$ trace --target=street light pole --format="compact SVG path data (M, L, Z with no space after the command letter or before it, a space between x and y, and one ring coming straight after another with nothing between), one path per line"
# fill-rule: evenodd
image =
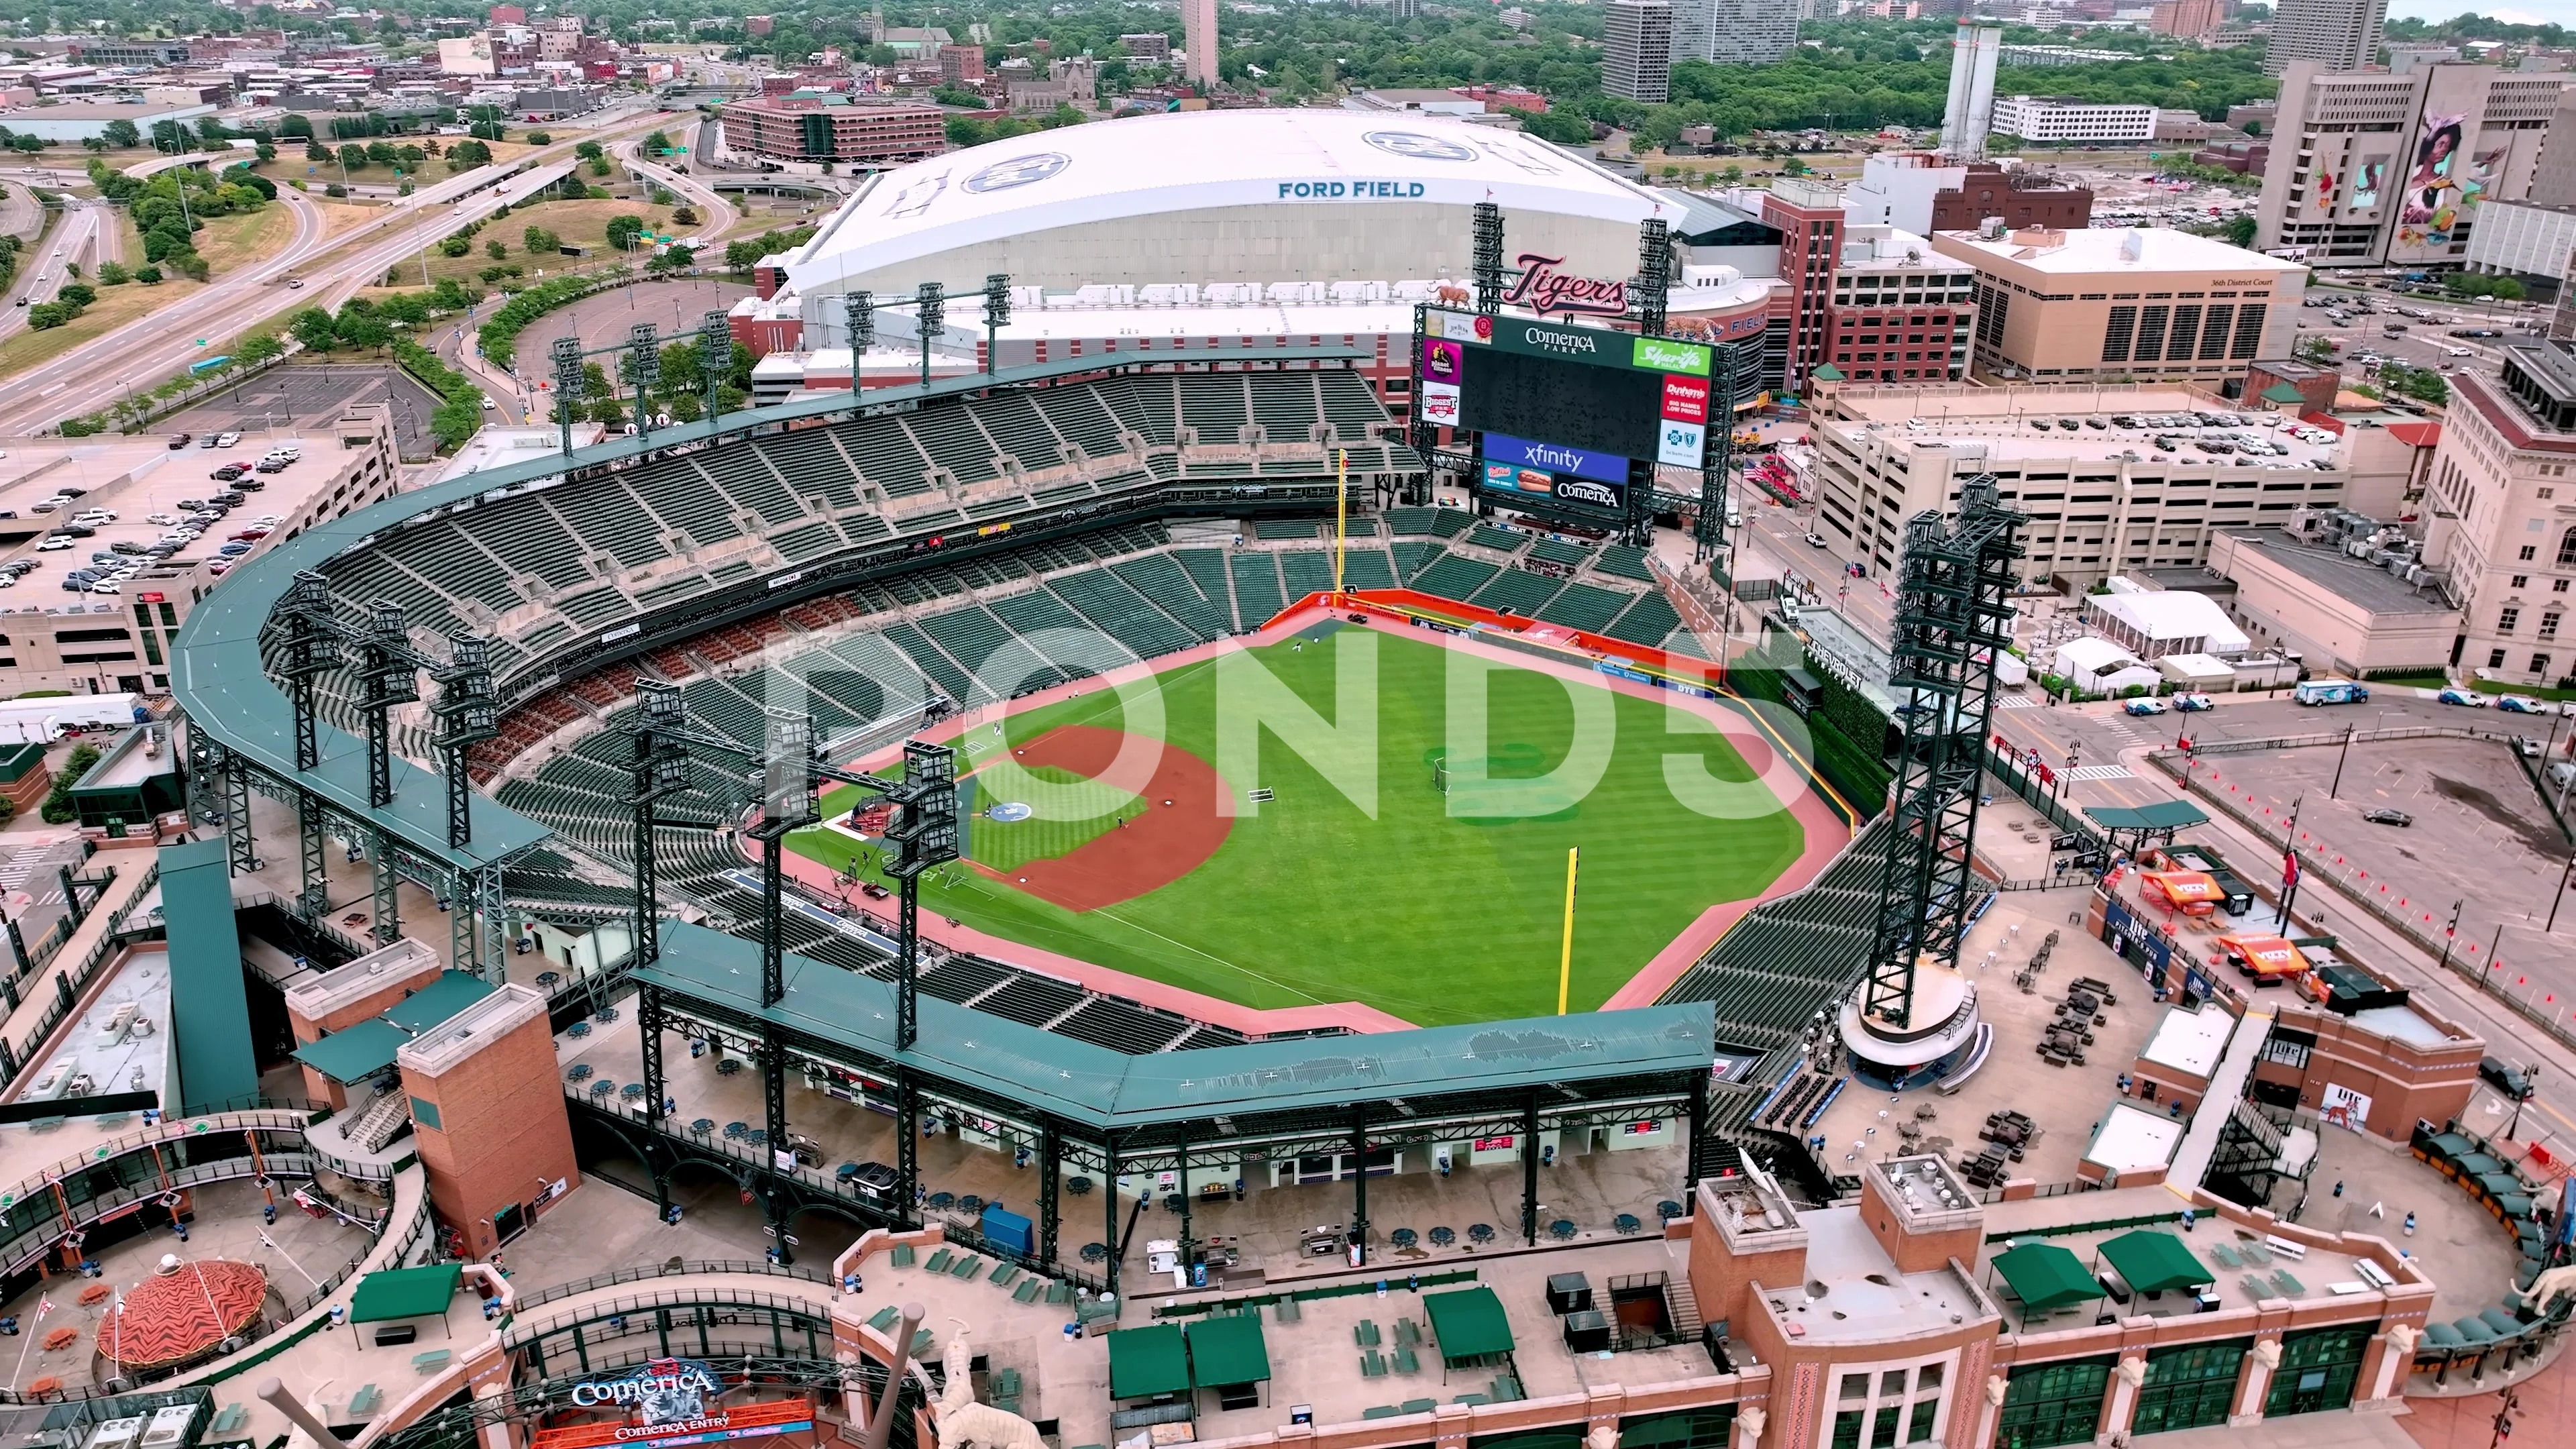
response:
M2341 776L2344 771L2345 762L2348 757L2349 748L2354 736L2355 728L2352 724L2347 723L2335 773L2329 791L2329 800L2337 798Z
M2539 1071L2539 1063L2533 1062L2525 1065L2523 1088L2516 1096L2514 1117L2508 1131L2508 1137L2518 1137L2518 1130L2524 1106L2536 1092L2536 1081Z
M2572 853L2567 866L2562 872L2562 880L2553 901L2545 933L2554 932L2554 925L2559 906L2569 886L2571 876L2576 876L2576 853Z
M2464 903L2462 899L2455 899L2453 910L2448 924L2445 930L2445 940L2436 970L2446 969L2448 958L2451 953Z

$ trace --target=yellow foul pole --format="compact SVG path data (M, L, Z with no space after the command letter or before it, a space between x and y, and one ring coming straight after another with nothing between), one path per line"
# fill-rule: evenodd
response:
M1574 936L1574 920L1578 859L1578 847L1569 847L1557 1012L1558 1016L1567 1014L1570 979L1571 952Z
M1337 450L1337 507L1334 561L1334 601L1337 606L1344 600L1344 564L1346 548L1347 501L1347 449Z

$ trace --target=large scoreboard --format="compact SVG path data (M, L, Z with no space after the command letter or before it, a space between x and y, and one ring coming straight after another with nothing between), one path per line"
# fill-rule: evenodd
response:
M1725 407L1712 397L1712 346L1569 323L1428 308L1417 370L1417 412L1423 423L1474 431L1479 437L1476 459L1479 488L1499 501L1627 518L1634 490L1651 490L1656 465L1702 467L1713 413Z

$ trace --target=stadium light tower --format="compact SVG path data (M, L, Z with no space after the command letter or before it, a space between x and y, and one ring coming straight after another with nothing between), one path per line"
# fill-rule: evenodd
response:
M554 339L550 348L557 417L561 438L561 451L568 457L573 450L574 405L584 390L583 350L578 337L566 336Z
M852 353L852 390L855 395L862 390L861 368L863 355L873 346L875 338L875 305L872 291L858 290L845 296L845 323Z
M628 346L628 367L635 389L634 425L639 439L649 438L651 427L651 393L661 376L657 325L651 322L641 322L630 327Z
M730 367L733 343L725 311L711 309L703 314L699 331L701 369L707 395L705 405L706 417L711 425L718 419L720 412L720 384Z
M921 369L920 382L926 388L931 380L933 338L944 328L944 310L945 294L943 285L937 282L923 282L917 289L915 302L920 342Z
M2023 554L2016 532L2025 517L1998 502L1995 477L1984 474L1963 482L1955 524L1933 509L1909 518L1897 600L1890 685L1903 699L1895 721L1903 731L1889 813L1889 833L1869 975L1839 1016L1842 1038L1868 1079L1879 1085L1916 1085L1939 1073L1973 1037L1978 1015L1974 990L1957 972L1957 955L1974 889L1969 857L1995 682L1993 658L2008 644L2014 564Z
M1011 313L1010 279L1008 274L994 273L987 276L984 289L985 312L984 317L987 336L985 371L989 375L997 371L998 329L1009 324Z

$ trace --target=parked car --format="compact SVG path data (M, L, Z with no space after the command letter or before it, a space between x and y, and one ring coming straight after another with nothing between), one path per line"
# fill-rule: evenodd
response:
M229 483L251 470L249 465L233 462L223 465L211 471L210 478L215 481Z
M2170 702L2177 711L2194 712L2209 710L2214 706L2208 695L2197 693L2183 693L2173 696Z
M2131 716L2145 717L2162 715L2169 712L2169 707L2163 700L2150 697L2127 700L2123 705L2123 712Z
M228 431L218 435L215 440L215 446L222 448L230 448L238 445L241 437L239 432Z
M2362 818L2368 823L2389 825L2401 827L2412 826L2412 816L2404 811L2386 807L2380 807L2364 811Z
M178 450L186 448L194 439L194 435L187 432L182 432L173 436L168 443L169 450Z
M2488 697L2476 691L2455 687L2445 687L2437 693L2436 699L2439 704L2475 708L2485 708L2489 703Z
M2501 712L2538 715L2558 713L2556 704L2526 696L2507 694L2498 697L2494 703Z

